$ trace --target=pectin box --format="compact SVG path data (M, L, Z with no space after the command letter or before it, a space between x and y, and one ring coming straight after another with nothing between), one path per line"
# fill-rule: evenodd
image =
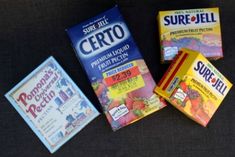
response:
M53 57L50 57L45 61L12 89L5 95L6 97L17 111L27 123L30 127L52 154L57 150L64 144L81 130L95 118L100 114L96 109L86 97L83 93L67 74L59 64Z
M168 62L172 60L176 55L181 48L187 48L201 52L204 56L211 60L215 60L223 57L221 33L220 23L219 10L218 8L204 8L200 9L175 10L169 11L160 11L158 15L158 22L160 38L161 52L161 62Z
M229 91L232 85L209 61L200 53L192 50L186 49L181 49L171 64L168 70L160 81L154 91L159 94L174 106L189 117L201 125L206 126L221 103Z
M155 82L152 77L141 55L139 50L134 41L119 11L117 6L86 21L66 30L71 40L79 60L86 72L93 88L102 106L104 112L111 126L114 131L118 129L134 122L164 107L165 105L164 101L157 95L153 92L155 86Z

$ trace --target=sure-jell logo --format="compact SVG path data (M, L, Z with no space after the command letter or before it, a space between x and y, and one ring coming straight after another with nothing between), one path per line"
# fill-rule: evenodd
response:
M164 24L165 26L178 25L183 25L198 24L196 25L202 24L215 23L217 22L216 15L212 12L210 13L206 13L190 14L180 14L172 15L168 15L164 17Z
M197 62L194 68L193 68L199 75L200 76L204 79L204 81L212 87L217 91L224 96L226 94L225 92L227 88L227 86L223 80L222 79L222 78L215 74L215 71L213 70L204 63L201 61L197 61ZM217 70L216 73L218 73ZM221 75L220 73L219 75Z

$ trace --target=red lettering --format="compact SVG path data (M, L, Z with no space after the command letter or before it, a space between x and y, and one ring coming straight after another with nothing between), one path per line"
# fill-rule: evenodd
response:
M35 119L37 116L35 112L37 107L35 107L37 106L33 104L29 106L28 110L26 110L26 112L30 112Z
M27 97L26 93L22 93L19 95L19 99L18 97L17 101L21 101L26 107L27 105L26 99Z

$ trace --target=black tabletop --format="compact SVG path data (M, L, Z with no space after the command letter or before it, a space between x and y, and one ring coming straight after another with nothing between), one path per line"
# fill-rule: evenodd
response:
M8 91L48 57L53 55L66 71L98 109L100 110L99 103L82 68L77 59L65 30L66 29L110 8L117 4L126 21L129 28L145 59L156 82L160 80L169 65L161 65L160 62L159 40L158 35L156 17L158 11L165 10L191 8L219 7L221 20L223 44L224 58L220 60L211 62L233 83L235 79L235 52L234 48L235 34L235 13L233 0L206 0L202 1L190 0L181 1L177 0L147 0L145 1L127 0L16 0L12 1L8 0L0 0L0 103L0 157L14 156L21 157L41 157L52 156L37 137L20 116L5 98L4 94ZM235 91L232 89L227 96L206 129L189 119L169 104L167 107L127 127L121 129L116 132L112 131L104 115L98 117L57 151L53 156L64 157L114 156L122 157L133 156L154 156L167 157L171 156L180 157L184 156L189 157L222 157L235 157L235 109L234 105L235 97Z

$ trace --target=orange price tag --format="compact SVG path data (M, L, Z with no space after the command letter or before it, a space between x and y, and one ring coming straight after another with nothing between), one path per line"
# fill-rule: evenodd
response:
M135 66L129 69L118 73L109 77L105 78L105 83L106 81L107 86L111 86L117 83L128 79L136 76L140 74L140 72L137 66Z

